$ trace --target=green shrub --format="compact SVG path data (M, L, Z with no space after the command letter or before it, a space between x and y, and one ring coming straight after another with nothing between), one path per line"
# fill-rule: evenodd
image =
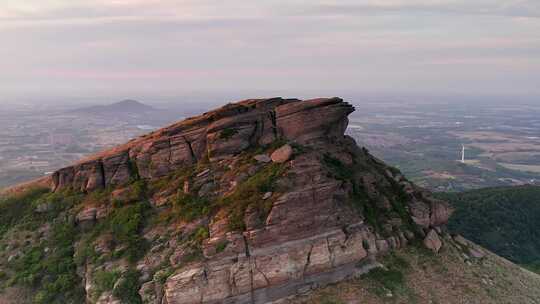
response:
M218 253L223 252L226 248L229 242L226 240L225 240L221 242L216 245L216 253Z
M84 263L88 261L91 262L95 262L97 261L99 257L92 243L91 244L88 240L84 240L78 248L79 249L75 252L74 259L75 263L80 266L84 265Z
M114 288L113 293L114 296L121 300L122 303L131 304L137 304L142 303L141 297L138 292L140 288L139 279L139 271L129 269L120 279L118 285Z
M174 272L174 271L172 267L169 267L169 268L162 270L158 272L154 275L154 281L159 283L160 284L164 285L166 281Z
M116 241L127 246L123 254L127 257L130 262L134 262L143 256L148 248L148 245L145 239L140 236L140 233L144 226L144 214L148 207L147 203L141 203L129 206L128 206L115 210L110 220L110 225L109 227L113 235L115 241Z
M44 252L44 248L41 246L36 246L29 249L22 257L15 261L13 267L16 272L15 277L15 282L17 282L32 286L37 284L39 282L41 273L42 273L44 266L41 262L45 255Z
M12 266L15 272L14 282L20 283L36 289L36 293L34 299L36 303L70 303L83 301L84 297L84 291L80 283L80 280L76 272L76 265L73 258L74 253L72 244L76 241L76 229L71 224L58 222L52 228L52 234L49 240L42 244L31 248L20 259L16 260ZM48 252L45 252L45 248L49 248Z
M364 277L375 283L375 289L373 290L377 295L382 296L386 295L386 291L390 291L394 294L408 295L411 300L414 296L406 285L406 278L403 272L410 268L410 264L404 259L395 254L391 254L385 258L384 262L385 268L377 268L370 270Z
M354 175L354 170L350 167L343 164L339 159L335 158L326 152L323 157L323 162L328 168L332 174L336 179L343 180L343 181L350 180Z
M373 281L378 285L380 285L376 287L383 287L383 290L376 290L377 295L382 295L385 289L393 292L394 293L398 293L404 289L405 284L405 280L404 276L402 272L395 269L389 269L377 268L370 271L366 276L369 279Z
M182 259L182 263L187 263L198 260L202 259L203 257L202 245L203 241L209 237L209 231L208 226L200 226L192 232L187 238L182 241L182 245L187 249L187 253Z
M128 167L130 174L132 180L139 180L140 178L139 170L137 164L133 159L129 158L128 159Z
M257 208L257 210L261 218L266 218L271 207L271 199L266 202L262 200L262 195L266 192L271 192L275 191L275 184L278 178L284 174L286 168L284 164L276 164L275 163L266 166L257 173L238 186L234 192L220 201L220 205L229 207L229 230L245 230L244 215L247 208L251 205Z
M99 270L101 271L97 271L94 275L94 282L96 286L96 291L99 295L103 292L108 291L112 291L115 284L120 277L120 273L117 271L111 271Z
M146 182L143 180L138 180L136 181L130 185L131 192L133 195L133 197L140 200L140 199L144 199L146 198L147 186Z
M362 185L358 185L355 183L353 183L352 204L355 209L363 216L365 221L377 231L381 232L380 219L380 210L374 205L375 203L370 199L366 193L366 189Z
M117 245L126 245L122 251L116 253L116 257L124 256L131 262L135 262L145 254L149 246L148 242L140 234L145 224L145 220L150 209L149 203L145 202L141 202L135 204L113 209L107 218L99 223L85 239L89 245L99 236L105 233L111 233L113 240ZM81 256L78 260L83 260L85 252L81 252Z
M150 180L145 186L145 191L149 194L154 194L165 189L176 188L180 188L183 186L183 182L190 179L195 171L195 166L185 166L187 167L182 167L167 175L159 178ZM197 166L202 163L198 161Z
M109 202L110 195L112 191L111 189L100 189L88 193L85 197L83 202L87 205L98 205L96 206L108 204L107 203Z
M118 209L115 209L110 221L110 226L115 240L118 240L122 242L131 240L129 239L138 234L143 225L143 214L144 208L143 204L138 204L134 205L128 206Z
M200 244L204 240L208 238L209 236L209 232L208 227L204 226L201 226L197 228L190 238L192 240Z
M202 216L207 215L210 211L210 203L208 199L190 194L185 194L181 191L178 191L173 207L174 208L173 212L179 216L182 219L189 222Z

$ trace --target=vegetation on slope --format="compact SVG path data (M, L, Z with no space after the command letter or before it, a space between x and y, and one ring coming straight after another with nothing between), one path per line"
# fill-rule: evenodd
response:
M284 174L286 167L282 164L277 164L273 163L268 165L239 185L235 191L231 195L227 196L220 200L220 204L227 207L229 210L228 220L230 230L245 230L244 215L248 207L252 206L260 216L262 222L267 217L272 205L272 200L263 200L262 198L264 193L275 191L275 183L278 177Z
M151 254L163 255L163 262L150 271L150 278L155 275L157 284L163 284L168 276L181 266L203 258L202 243L209 235L207 217L223 209L230 220L229 230L245 230L243 215L248 207L256 207L263 221L270 210L272 199L262 200L264 193L276 191L276 180L286 172L285 164L266 164L262 167L253 161L253 155L262 151L256 150L240 157L240 166L235 170L220 168L227 174L237 175L254 166L258 166L257 171L238 184L236 188L225 196L201 195L200 173L214 168L207 162L183 168L164 177L147 182L134 175L129 184L117 189L107 188L86 193L71 189L54 192L44 189L32 189L19 195L0 199L0 303L3 291L10 288L26 288L34 303L83 303L86 297L94 301L104 294L110 295L124 303L142 303L139 293L141 273L136 270L138 264L151 248L158 251ZM167 232L172 234L149 239L142 234L161 226L175 227L181 223L192 223L194 228ZM173 239L185 250L174 267L170 261L173 252L162 253L163 244ZM76 216L88 208L97 208L106 212L97 220L81 223ZM83 268L93 287L87 296L83 287L83 279L78 272ZM160 208L151 205L149 198L165 196L168 201ZM216 252L224 251L228 243L219 243ZM190 184L188 192L184 192L184 183Z
M406 229L412 232L417 232L417 228L413 223L410 214L406 207L407 196L402 186L398 184L394 179L387 178L384 184L380 182L374 185L378 193L377 197L369 196L368 192L363 183L359 182L360 174L369 172L370 168L364 168L361 162L354 159L352 166L348 166L338 159L328 154L324 154L322 161L332 176L336 179L349 183L352 187L352 197L351 204L365 219L374 228L382 235L391 235L393 232L383 228L383 223L387 223L393 220L401 221L400 228ZM374 167L383 177L387 174L381 171L387 169L399 174L399 170L391 167L382 167L376 164ZM381 201L388 198L389 206L386 207L384 202Z
M74 244L77 233L73 224L68 217L62 216L64 211L80 201L81 195L71 191L64 191L60 193L49 193L44 189L33 189L25 193L5 199L0 201L0 212L2 219L4 233L14 233L7 238L13 242L5 247L23 246L17 255L13 255L8 258L8 269L2 269L6 280L0 280L0 287L19 285L34 289L34 303L70 303L83 301L84 295L81 282L78 278L74 258ZM24 243L20 244L12 238L22 235L21 231L38 229L47 222L51 222L42 233L47 234L46 238L31 239L29 234ZM34 212L36 208L42 211L38 213Z
M370 272L365 275L319 289L310 294L286 301L287 304L340 304L351 303L374 304L448 304L465 303L488 304L527 303L537 303L540 298L540 276L527 271L493 254L489 254L481 259L464 259L464 250L450 240L446 238L445 245L437 255L430 252L418 246L410 246L385 257L381 262L385 267Z
M452 232L461 234L467 238L514 262L530 267L536 270L540 270L540 187L527 186L511 187L489 188L458 193L445 193L439 194L440 197L449 200L456 210L449 222L449 227Z

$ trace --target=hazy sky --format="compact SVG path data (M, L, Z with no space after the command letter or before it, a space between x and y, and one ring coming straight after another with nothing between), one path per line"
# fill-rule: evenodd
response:
M540 95L540 0L356 0L336 1L314 0L192 0L0 0L0 102L12 98L44 96L105 96L172 95L195 91L318 91L338 95L339 91L432 92L443 93Z

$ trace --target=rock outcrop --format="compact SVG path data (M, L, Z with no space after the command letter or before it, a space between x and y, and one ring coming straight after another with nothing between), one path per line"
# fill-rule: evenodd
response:
M269 144L278 138L301 142L320 137L342 136L348 122L347 115L353 111L353 107L338 98L330 98L307 100L274 98L270 99L253 99L227 105L218 109L159 130L120 146L85 159L76 164L57 171L52 176L54 190L71 187L85 191L90 191L108 186L116 186L128 183L131 178L136 176L146 179L156 178L166 175L180 166L193 164L208 157L212 161L230 157L252 146Z
M451 211L446 202L435 199L429 193L406 180L398 171L372 156L366 149L357 147L353 139L344 135L353 107L339 98L326 98L307 100L272 98L241 101L189 119L136 139L124 145L93 156L55 172L52 177L53 192L71 188L86 192L107 188L124 188L135 180L155 181L188 167L195 171L171 189L159 189L151 200L155 208L165 208L170 197L180 195L220 201L215 208L201 218L182 225L185 236L192 232L197 225L207 226L208 234L202 242L202 258L184 263L191 250L185 244L172 239L154 246L137 267L144 273L170 260L172 274L161 281L146 275L140 293L147 303L187 304L204 303L266 303L363 273L378 265L377 257L427 236L426 245L437 252L442 245L435 230L443 231ZM79 223L94 223L98 211L94 208L81 210L76 219ZM266 181L244 193L238 193L268 175L272 183ZM204 169L194 165L203 163L208 164ZM114 197L122 197L117 190Z

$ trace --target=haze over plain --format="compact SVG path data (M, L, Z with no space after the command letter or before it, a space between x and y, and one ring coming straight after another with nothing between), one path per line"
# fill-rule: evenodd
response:
M0 83L0 103L61 97L106 97L112 99L173 96L196 92L234 91L238 96L247 91L270 95L286 95L281 92L292 91L328 95L342 95L342 91L416 93L539 96L538 84L540 75L540 2L531 0L513 1L479 0L475 1L448 0L382 1L241 1L227 2L211 0L196 1L86 0L30 0L26 1L4 0L0 5Z

